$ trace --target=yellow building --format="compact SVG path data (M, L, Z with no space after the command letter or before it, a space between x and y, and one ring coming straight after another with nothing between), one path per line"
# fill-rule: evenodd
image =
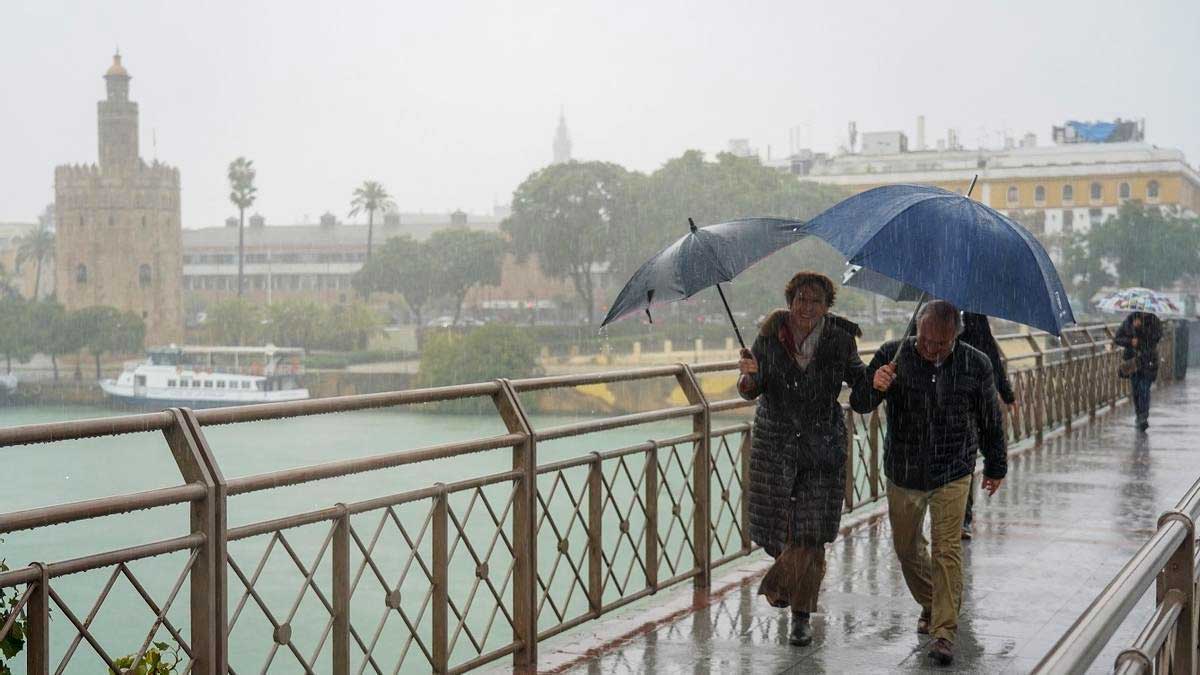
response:
M959 148L952 142L932 150L908 150L905 136L899 132L873 133L870 146L864 133L864 151L833 156L806 154L767 163L807 180L842 186L856 192L887 184L910 183L933 185L964 194L974 176L979 176L972 197L1017 218L1038 235L1053 235L1086 232L1091 226L1116 213L1121 203L1131 199L1178 209L1182 214L1200 214L1200 173L1187 163L1182 151L1154 146L1141 141L1107 142L1074 142L1038 147L1031 134L1019 146L1000 150Z

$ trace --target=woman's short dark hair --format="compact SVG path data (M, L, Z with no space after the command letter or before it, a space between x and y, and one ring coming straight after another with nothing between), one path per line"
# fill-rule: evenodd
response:
M785 297L789 308L800 287L810 287L818 290L824 294L827 307L832 307L835 301L836 291L833 283L829 277L819 273L806 271L795 274L785 286Z

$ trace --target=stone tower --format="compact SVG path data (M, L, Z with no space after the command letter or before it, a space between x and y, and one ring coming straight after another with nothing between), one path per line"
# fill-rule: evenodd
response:
M107 98L98 103L99 164L57 166L55 173L55 205L58 216L56 252L56 285L58 298L69 311L99 304L137 313L146 323L146 345L151 346L183 341L181 288L182 270L182 247L179 170L159 163L145 164L138 153L138 106L128 98L130 77L117 53L105 75Z
M553 164L567 163L571 161L571 149L572 145L569 137L565 119L565 114L560 108L560 117L553 144Z

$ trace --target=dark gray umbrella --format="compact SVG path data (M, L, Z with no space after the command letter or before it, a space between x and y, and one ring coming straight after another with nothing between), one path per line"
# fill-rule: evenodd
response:
M711 286L716 286L740 344L746 347L719 283L731 281L735 276L770 254L799 240L798 230L804 226L801 221L773 218L756 218L732 221L698 228L689 217L690 232L654 255L638 269L617 296L602 323L601 327L643 309L649 317L649 308L687 298Z

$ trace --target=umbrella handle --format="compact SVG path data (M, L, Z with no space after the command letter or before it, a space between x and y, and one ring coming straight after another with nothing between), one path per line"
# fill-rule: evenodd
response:
M742 337L741 333L732 313L720 283L716 283L716 287L717 289L736 335L741 349L745 350L746 346Z

